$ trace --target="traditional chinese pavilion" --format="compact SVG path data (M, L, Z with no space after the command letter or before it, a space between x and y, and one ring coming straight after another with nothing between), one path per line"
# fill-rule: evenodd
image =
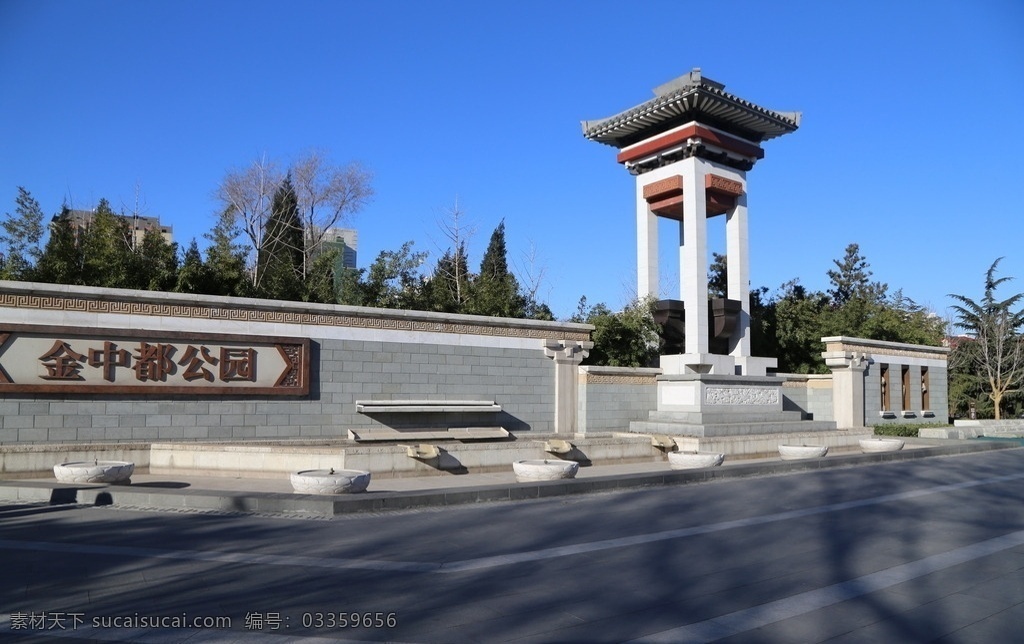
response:
M582 122L585 138L618 148L617 161L636 177L637 253L638 295L658 295L658 216L678 221L680 226L680 295L685 311L685 349L681 355L661 357L665 373L700 373L765 375L767 368L775 366L775 359L750 357L749 318L749 266L746 174L764 154L762 143L798 129L800 113L771 111L724 91L726 86L703 76L699 68L655 89L655 98L609 118ZM708 288L707 217L726 215L728 299L739 303L738 320L728 335L728 356L710 351Z

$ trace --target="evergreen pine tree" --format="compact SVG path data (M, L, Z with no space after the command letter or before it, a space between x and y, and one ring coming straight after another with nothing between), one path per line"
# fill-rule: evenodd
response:
M447 313L467 313L467 305L470 299L471 282L468 269L468 263L465 245L463 243L456 247L456 251L449 250L439 259L426 291L427 306L430 310Z
M242 233L229 206L221 214L215 227L204 236L212 243L206 249L205 267L208 273L208 278L204 290L200 292L212 295L235 296L245 297L252 294L252 280L246 266L246 259L250 253L248 247L235 241Z
M49 227L50 231L49 237L34 271L34 279L47 283L80 285L84 283L82 277L83 255L77 240L77 230L71 219L69 210L65 206L61 214L54 218Z
M1024 382L1024 337L1020 334L1024 326L1024 309L1018 308L1024 299L1024 293L1016 293L1002 299L997 298L995 291L1012 277L996 277L997 267L1002 258L997 258L986 272L983 297L979 302L960 294L949 294L960 304L953 306L957 325L969 335L971 340L960 344L954 351L952 358L953 371L968 374L976 381L992 402L995 419L1000 420L1005 398L1019 393Z
M43 225L43 213L39 204L25 188L18 186L15 215L7 214L2 226L3 231L0 235L0 241L6 249L3 259L3 265L0 271L0 279L27 280L32 279L31 273L43 253L40 246L45 229Z
M312 266L308 271L304 280L305 290L305 301L319 303L337 304L339 296L335 282L335 266L341 253L336 249L331 249L321 252L313 261Z
M869 282L873 273L869 269L867 260L859 253L859 244L851 243L846 247L844 256L842 260L832 260L838 270L829 270L827 274L834 287L828 291L834 306L841 306L856 297L872 302L878 301L884 298L888 286L878 282Z
M211 288L210 279L210 271L203 261L197 242L194 238L185 252L181 266L177 273L177 278L173 290L180 293L203 294L207 293Z
M78 242L82 255L82 283L89 286L116 288L135 288L131 242L131 232L126 221L117 217L105 199L100 200L91 218L78 232Z
M518 281L508 269L504 220L493 232L481 263L480 271L473 284L472 297L469 312L480 315L520 318L524 316L525 302L520 292Z
M131 269L126 276L124 285L129 288L167 292L174 290L177 284L179 267L178 256L178 247L176 243L168 242L158 230L150 229L145 231L141 241L131 253L130 262Z
M267 222L258 256L257 269L257 291L264 298L298 301L304 300L305 291L302 278L302 270L304 255L304 237L301 223L298 216L297 198L289 176L286 178L274 194L270 217Z

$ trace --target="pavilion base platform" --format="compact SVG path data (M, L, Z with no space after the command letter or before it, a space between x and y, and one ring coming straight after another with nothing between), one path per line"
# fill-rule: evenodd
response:
M674 437L677 451L686 452L716 453L726 455L726 463L737 460L774 459L779 457L778 445L814 445L827 446L830 454L853 453L862 453L859 444L860 439L870 438L873 434L859 430L834 430L796 432L764 433L744 435L694 436L678 435Z
M761 458L777 455L779 444L795 444L822 445L836 450L859 449L859 441L872 435L871 429L839 430L833 421L803 420L801 412L784 410L782 390L784 379L771 376L745 376L699 373L664 374L658 377L658 409L649 413L648 420L630 422L630 433L674 437L677 450L717 452L736 458Z

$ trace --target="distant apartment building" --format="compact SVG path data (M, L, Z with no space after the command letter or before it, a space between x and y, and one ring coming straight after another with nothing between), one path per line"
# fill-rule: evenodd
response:
M161 224L158 217L150 217L127 215L114 215L120 220L125 222L132 234L135 244L141 243L147 231L157 230L168 244L173 243L173 227ZM83 229L88 227L92 222L95 212L90 210L71 209L60 215L54 217L54 222L63 216L68 217L76 229Z

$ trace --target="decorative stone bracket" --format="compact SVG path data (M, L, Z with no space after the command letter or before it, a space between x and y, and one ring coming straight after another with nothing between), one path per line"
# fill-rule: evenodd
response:
M589 355L589 351L594 345L592 341L554 340L544 340L544 352L547 357L554 359L555 365L555 412L554 427L556 433L567 434L576 432L578 385L578 365Z
M544 340L544 352L547 357L555 359L556 363L567 363L578 365L589 355L589 350L593 348L594 343L587 341L582 342L569 340Z
M821 354L827 366L834 370L839 369L854 369L865 370L870 361L870 357L867 353L852 351L826 351Z

